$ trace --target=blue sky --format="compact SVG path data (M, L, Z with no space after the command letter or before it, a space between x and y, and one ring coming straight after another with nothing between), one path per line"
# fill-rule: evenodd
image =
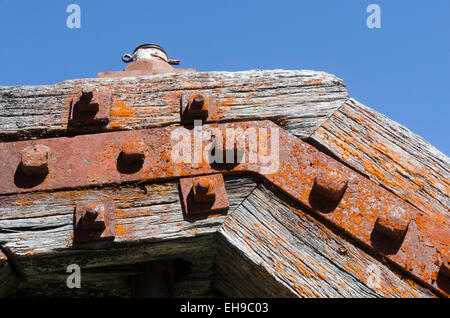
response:
M333 0L253 1L248 0L210 1L141 1L71 0L10 1L0 0L0 85L35 85L56 83L68 79L94 77L101 71L121 70L125 67L120 58L123 53L131 52L139 44L153 42L164 46L170 58L181 59L183 68L193 67L200 71L226 70L231 71L258 69L308 69L325 71L336 75L344 80L352 97L397 121L423 137L445 154L450 155L450 17L450 0L392 1ZM377 3L381 9L381 29L370 29L366 27L367 5ZM66 8L71 2L81 6L81 29L68 29Z

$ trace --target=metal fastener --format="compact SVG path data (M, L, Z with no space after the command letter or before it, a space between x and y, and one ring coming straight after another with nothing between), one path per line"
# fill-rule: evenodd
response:
M208 109L209 105L206 101L206 100L204 96L200 94L196 94L189 100L188 105L188 110L187 110L190 116L194 116L203 118L207 118L208 114Z
M75 102L78 103L79 111L86 112L98 112L99 108L99 103L94 96L94 90L91 88L84 87L86 88L82 88L81 93L82 94L78 96L78 101Z
M398 243L401 243L408 229L411 219L409 213L400 207L393 207L393 209L386 214L378 216L374 227L376 231L382 233L386 236Z
M185 213L187 217L208 214L219 213L223 213L227 211L229 207L224 180L222 174L214 174L205 176L190 178L185 178L180 180L180 184L182 200Z
M146 147L145 142L139 139L137 140L129 140L125 141L122 147L121 155L125 162L131 164L131 163L142 162L145 158L145 151Z
M321 167L316 176L314 182L312 190L316 195L320 196L332 201L339 201L343 195L347 188L348 182L348 176L342 171L334 167L326 166L328 167Z
M442 256L441 260L440 269L440 273L449 278L450 278L450 253L448 249L444 250L441 250L440 252Z
M217 121L217 107L215 97L208 95L197 93L195 94L187 93L182 95L180 103L181 105L181 118L182 122L186 124L191 123L196 119L201 119L206 122L212 122Z
M194 188L193 186L194 200L197 202L213 202L215 199L215 185L214 180L208 177L195 177L194 179L193 177Z
M81 203L76 206L75 211L74 244L100 241L110 241L114 240L115 234L115 219L114 215L115 211L115 203L111 200L105 200L107 201L95 202L85 204Z
M49 170L50 148L44 145L32 145L24 148L21 154L21 168L23 173L28 176L35 175L44 175L48 174Z

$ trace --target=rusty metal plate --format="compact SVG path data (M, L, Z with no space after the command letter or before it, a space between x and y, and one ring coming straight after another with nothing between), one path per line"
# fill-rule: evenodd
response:
M43 190L49 190L131 182L150 182L217 173L227 174L254 173L263 177L288 195L313 211L323 219L338 227L344 232L434 289L444 293L449 290L446 266L450 238L449 219L436 219L414 207L372 181L321 152L269 121L248 122L203 125L199 128L168 127L136 131L129 131L17 142L0 144L0 194L7 194ZM270 132L270 137L257 133L257 144L262 145L273 136L278 135L274 144L263 148L262 152L269 153L278 145L278 168L270 170L270 162L243 160L233 163L219 163L203 158L195 161L195 148L199 138L201 148L218 142L220 134L226 135L228 129L246 131L253 129L257 132ZM47 175L28 176L20 168L22 150L29 145L46 145L50 150ZM139 162L128 163L121 159L124 143L134 141L140 145L146 145L142 150L145 158ZM173 152L179 145L184 136L194 136L186 142L193 150L194 162L174 161ZM236 144L243 158L250 158L255 152L247 144L244 148ZM204 132L212 131L212 138L195 137L199 129ZM406 212L408 223L399 222L398 216ZM211 158L215 153L209 152Z
M229 207L223 176L219 173L214 175L202 176L191 178L185 178L180 180L180 185L183 205L185 213L188 217L207 214L214 214L223 213L227 211Z

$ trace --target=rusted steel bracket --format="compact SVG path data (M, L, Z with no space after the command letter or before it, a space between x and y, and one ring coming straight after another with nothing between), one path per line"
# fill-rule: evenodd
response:
M169 127L135 131L129 131L17 142L0 144L0 195L42 190L49 190L131 182L151 182L219 173L225 174L250 173L258 174L325 220L338 227L345 233L429 286L448 294L448 255L450 236L448 220L438 219L420 211L411 205L367 178L317 150L313 147L269 121L255 121L206 125L189 130L182 127ZM211 158L223 158L223 154L206 151L196 160L196 144L200 143L200 148L210 146L210 150L216 148L221 139L220 135L226 136L229 130L236 132L238 136L248 136L248 131L256 131L258 153L269 154L279 146L276 159L278 167L270 169L274 161L261 160L266 156L258 156L258 161L245 160L254 157L255 149L248 145L243 146L238 141L225 146L227 154L238 154L238 162L222 163ZM44 145L49 148L48 174L27 176L21 169L21 153L28 146ZM125 145L132 140L146 149L136 147L140 162L120 160ZM194 145L194 160L187 162L173 157L181 149L188 151ZM203 132L210 132L210 138L204 138ZM188 136L187 141L188 149L182 141ZM268 132L269 136L259 133ZM200 131L200 137L195 135Z
M223 176L219 173L214 175L210 175L191 178L185 178L180 180L180 185L183 205L186 216L190 217L193 216L207 214L216 214L226 212L229 207Z

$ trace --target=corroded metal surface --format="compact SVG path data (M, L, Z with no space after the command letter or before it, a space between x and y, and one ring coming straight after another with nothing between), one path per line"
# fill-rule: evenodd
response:
M230 206L227 198L223 176L219 173L214 175L202 176L198 177L181 179L180 184L183 206L186 216L193 216L205 214L214 214L226 212Z
M193 132L185 128L172 127L133 131L119 132L69 138L47 139L0 144L0 193L5 194L43 190L50 190L127 182L154 181L216 173L224 174L250 172L258 174L344 232L428 285L448 294L448 276L438 274L446 270L450 229L446 226L448 220L439 221L420 211L370 180L345 166L268 121L258 121L202 126L204 130L215 129L225 133L227 128L242 129L253 129L279 132L279 168L272 172L262 172L267 163L255 162L217 163L204 160L194 163L174 162L172 152L177 139L171 138L178 128L187 133ZM51 149L50 172L45 178L37 179L23 175L19 168L21 152L25 147L41 143ZM119 160L125 141L142 140L147 146L145 159L139 169L130 169ZM405 211L410 219L407 226L396 220L397 211ZM249 158L253 150L244 146L244 157ZM265 143L259 138L258 143Z
M112 102L111 91L102 89L100 90L88 88L82 88L72 97L69 119L69 125L78 125L95 124L104 125L109 122L111 106Z

